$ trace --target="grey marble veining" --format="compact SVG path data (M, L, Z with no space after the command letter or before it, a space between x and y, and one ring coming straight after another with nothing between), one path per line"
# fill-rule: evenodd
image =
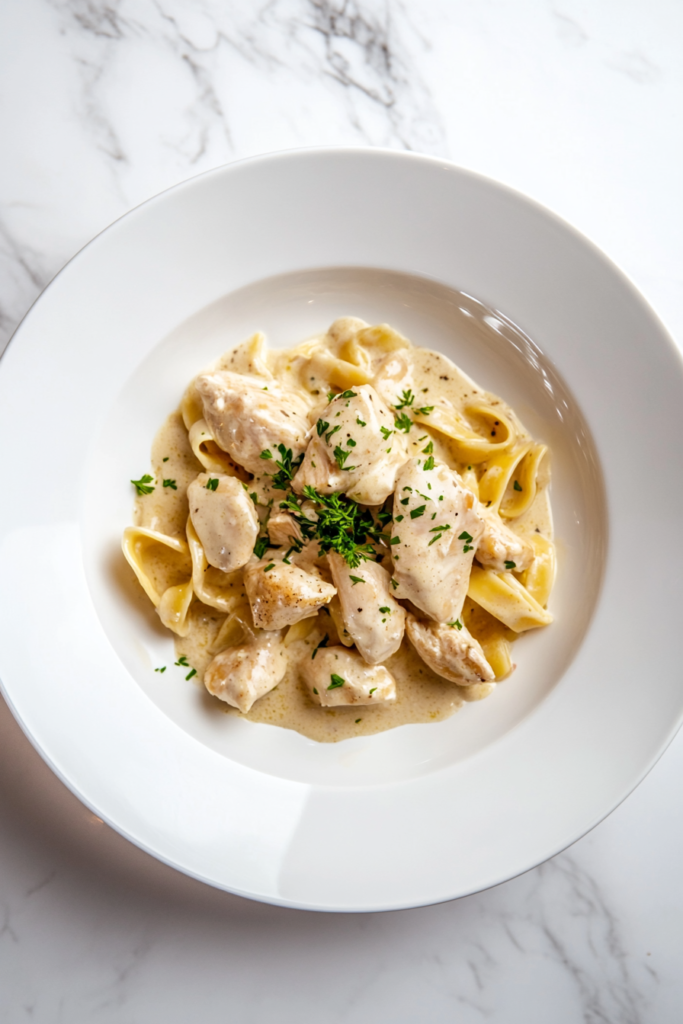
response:
M629 272L679 337L683 338L680 202L683 8L671 0L639 4L486 0L474 5L457 0L109 0L7 0L0 8L0 349L34 298L70 256L112 220L165 187L224 162L280 148L314 145L380 145L446 156L530 193L584 230ZM387 915L314 915L253 904L210 890L158 864L114 834L71 796L42 763L2 704L0 718L0 1021L58 1022L219 1021L441 1022L515 1024L674 1024L683 1005L680 785L683 774L683 741L677 740L645 782L611 817L569 851L521 878L456 903Z

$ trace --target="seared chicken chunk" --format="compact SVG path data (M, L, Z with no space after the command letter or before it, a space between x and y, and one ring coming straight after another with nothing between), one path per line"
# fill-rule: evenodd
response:
M394 505L391 550L394 561L394 577L399 586L393 591L396 598L409 600L436 622L450 622L460 617L467 591L473 558L484 528L483 521L476 510L476 501L472 493L461 485L456 473L430 458L413 458L404 465L397 478Z
M203 402L204 417L216 443L240 465L255 474L264 473L264 463L261 459L261 452L273 449L272 455L277 458L277 445L282 444L295 458L305 451L309 427L307 415L309 405L298 393L271 379L264 385L263 380L227 371L218 371L197 377L196 388Z
M235 571L247 563L252 553L259 530L259 521L253 501L245 491L240 480L232 476L202 473L189 485L187 490L191 520L210 565L227 573Z
M376 367L373 385L380 396L388 405L394 406L399 402L404 391L411 390L413 386L412 361L409 351L404 349L391 352L384 357Z
M516 534L505 524L497 513L488 511L480 507L480 513L484 520L484 531L477 548L476 557L481 566L501 572L511 570L522 572L528 568L535 554L531 542Z
M451 624L422 621L408 613L406 624L406 631L411 642L420 657L435 673L450 681L463 686L493 681L496 675L488 662L478 641L472 637L465 626L458 619Z
M276 630L293 624L303 619L315 616L322 606L328 603L336 593L336 589L319 576L283 561L267 558L247 566L244 575L244 583L255 626L267 630Z
M302 535L300 527L292 515L285 512L281 512L275 514L270 517L267 523L267 528L268 534L271 544L277 547L286 545L291 546L294 542L298 543L302 541Z
M248 643L228 648L215 656L204 673L204 684L210 693L244 713L249 711L254 702L274 688L284 677L288 665L286 652L280 632L268 632L261 634Z
M393 415L371 385L360 385L337 396L322 410L302 464L293 481L293 488L301 494L305 485L310 485L320 493L344 492L350 498L362 504L380 505L393 490L397 472L407 457L407 444L405 435L396 430Z
M372 705L396 700L395 679L384 666L368 666L357 652L341 647L320 648L314 659L305 655L300 664L300 671L314 699L326 707L348 705Z
M390 593L390 574L380 564L368 560L352 570L339 554L330 551L327 557L340 602L344 626L348 635L354 641L364 660L369 664L374 665L384 661L397 651L402 641L405 625L405 612Z

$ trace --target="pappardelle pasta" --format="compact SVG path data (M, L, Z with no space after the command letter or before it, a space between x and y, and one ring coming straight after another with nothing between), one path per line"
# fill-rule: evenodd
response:
M164 626L176 634L177 666L206 689L227 713L294 729L319 741L334 741L407 723L444 719L464 703L488 697L513 670L512 644L519 635L553 622L547 606L555 574L547 447L531 438L510 406L474 383L444 355L413 345L392 328L347 317L335 321L327 332L290 349L269 351L263 333L254 335L197 376L154 440L151 472L132 482L137 492L135 524L124 531L123 552Z

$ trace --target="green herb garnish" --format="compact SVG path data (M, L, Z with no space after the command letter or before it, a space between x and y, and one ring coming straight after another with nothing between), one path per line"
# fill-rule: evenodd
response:
M516 564L515 562L510 560L506 560L504 564L506 569L509 570L516 568Z
M329 639L328 634L325 634L323 638L315 648L311 656L311 660L314 660L317 653L319 649L327 646Z
M434 456L430 455L424 464L424 470L428 471L434 469L435 463Z
M414 400L414 396L412 390L408 389L403 391L401 397L400 401L393 406L397 409L403 409L401 408L412 406Z
M205 488L211 491L215 492L218 486L219 482L218 478L213 477L208 480L205 486Z
M264 568L264 573L266 573L270 571L274 568L275 568L275 563L271 563Z
M426 505L424 504L410 511L410 518L415 519L421 517L424 513L426 509Z
M151 493L155 490L154 486L148 486L153 482L153 478L150 474L145 474L138 480L132 480L130 481L134 486L138 495L146 495Z
M321 418L317 422L316 427L317 431L317 435L320 436L329 428L329 423Z
M462 623L457 619L446 624L452 628L456 628L459 630L463 629Z
M516 491L520 492L522 491L522 487L521 486L517 480L515 480L513 484L513 489Z
M344 679L338 675L332 672L331 677L331 682L327 689L329 690L337 688L343 687L345 683Z
M350 578L352 582L352 586L358 583L363 583L366 581L362 578L357 576L352 575L351 574L349 578Z
M395 418L395 424L396 428L406 433L410 430L412 425L412 421L408 415L402 412L398 417Z

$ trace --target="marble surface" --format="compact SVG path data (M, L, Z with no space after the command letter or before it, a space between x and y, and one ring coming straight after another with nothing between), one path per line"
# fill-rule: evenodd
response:
M680 188L683 172L683 6L675 0L477 0L107 0L3 0L0 11L0 350L32 301L71 255L115 218L169 185L224 162L275 149L314 145L379 145L439 154L525 191L576 225L628 272L683 344L683 259ZM683 991L682 821L683 739L680 735L636 792L593 832L554 860L498 888L447 905L382 915L318 915L267 907L215 892L160 865L110 831L60 786L0 704L0 1021L13 1022L246 1022L493 1022L497 1024L669 1024L680 1019Z

